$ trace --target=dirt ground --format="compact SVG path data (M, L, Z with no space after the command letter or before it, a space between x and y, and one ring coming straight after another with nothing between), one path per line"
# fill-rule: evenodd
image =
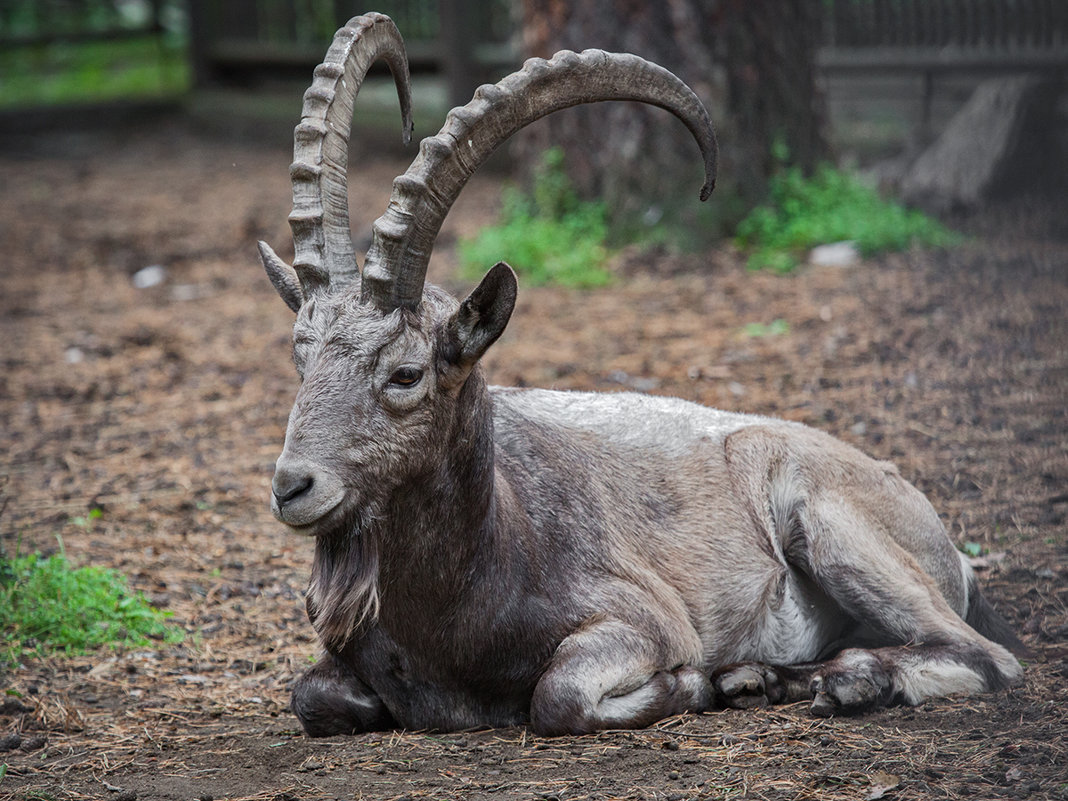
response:
M521 728L444 734L395 732L309 741L288 710L288 687L317 651L302 605L312 545L285 532L268 510L269 483L296 383L289 352L291 316L257 264L254 241L263 237L288 257L288 148L214 140L169 122L107 136L58 135L0 151L0 504L3 547L52 551L60 534L72 561L116 567L188 633L182 645L30 662L0 676L7 697L0 706L0 797L24 799L531 799L746 798L789 799L1068 798L1068 315L1068 203L1059 198L1019 198L956 222L976 238L952 253L913 252L879 258L853 268L806 268L786 278L747 272L729 246L696 256L624 254L615 286L592 293L525 287L509 330L485 360L492 381L507 385L647 391L806 422L892 461L934 501L955 541L982 545L981 573L986 592L1035 652L1024 686L1011 692L897 708L858 718L812 719L804 705L673 718L647 730L544 740ZM452 252L454 240L492 217L500 179L479 174L445 224L431 278L460 292ZM352 218L365 227L384 209L391 179L407 165L392 158L370 158L351 178ZM131 275L156 263L167 270L163 284L138 290ZM756 337L749 323L787 322L788 332ZM74 522L96 507L101 517Z

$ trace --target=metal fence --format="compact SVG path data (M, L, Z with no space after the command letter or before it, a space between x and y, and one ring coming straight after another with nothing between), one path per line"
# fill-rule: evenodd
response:
M262 76L291 74L302 79L320 59L336 27L368 6L366 0L19 0L0 0L0 47L39 46L58 41L96 41L188 31L190 60L196 84L229 81L252 84ZM1068 0L809 0L822 6L824 17L824 43L818 55L820 67L829 73L862 70L911 70L927 76L946 70L1065 69L1068 65ZM371 4L394 18L404 33L414 71L434 71L447 75L460 96L475 84L517 63L518 0L378 0Z
M824 23L824 46L821 52L821 66L831 69L869 68L928 69L993 69L1063 67L1068 65L1068 3L1063 0L826 0Z
M1068 0L824 0L823 44L816 57L821 74L837 84L839 94L848 93L847 86L877 78L882 82L875 91L881 102L916 103L916 126L921 138L930 134L936 118L959 106L978 82L991 75L1024 72L1064 75L1068 70ZM892 98L887 78L907 81L896 84L904 96Z
M302 76L320 60L335 30L350 18L366 10L366 0L231 0L225 3L189 0L194 72L199 83L269 74L281 75L291 68L299 68ZM392 17L403 33L413 71L461 72L458 82L469 83L497 66L514 64L515 4L509 0L377 0L373 5L379 11Z

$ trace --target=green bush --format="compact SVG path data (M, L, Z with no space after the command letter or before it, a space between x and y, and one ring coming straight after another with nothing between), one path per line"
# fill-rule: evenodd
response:
M188 90L190 79L183 43L173 38L139 37L105 42L56 42L47 45L12 47L0 52L0 108L29 107L57 104L79 104L123 99L173 97Z
M611 274L606 268L609 253L606 243L608 224L604 204L580 201L564 170L562 149L555 148L546 152L536 173L531 193L527 195L514 188L505 190L500 223L483 229L475 238L459 242L461 270L465 278L475 280L497 261L507 261L529 284L538 285L553 283L574 288L588 288L606 285L611 281Z
M72 567L62 551L47 557L37 553L12 558L0 557L0 628L4 638L0 646L0 663L15 663L26 652L37 655L58 652L76 654L102 647L135 647L147 645L150 638L172 642L181 641L183 633L165 622L170 613L153 608L141 594L132 590L123 576L112 570L96 566Z
M771 179L768 203L754 209L738 226L737 239L740 245L750 250L748 263L751 268L787 272L795 267L802 252L817 245L846 240L852 240L863 255L902 250L913 244L940 247L950 246L959 242L962 238L926 215L886 200L851 174L823 165L812 177L805 177L798 167L786 168Z

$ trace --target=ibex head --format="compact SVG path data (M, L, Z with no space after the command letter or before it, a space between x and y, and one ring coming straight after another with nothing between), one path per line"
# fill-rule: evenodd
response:
M299 531L318 536L373 517L399 486L433 468L465 414L465 396L481 389L481 379L471 382L479 358L502 333L515 303L517 278L504 262L495 266L462 304L424 281L430 254L442 222L468 178L500 143L529 123L553 111L582 103L609 100L635 100L663 107L684 121L702 149L707 177L700 197L706 199L714 186L717 149L713 130L700 100L672 73L635 56L594 51L559 53L550 60L535 59L496 85L481 87L467 106L452 110L438 135L425 139L411 168L395 181L388 210L374 225L373 241L360 274L352 247L347 205L347 150L353 103L368 67L380 57L388 63L398 87L406 141L411 130L409 73L403 43L394 23L381 14L358 16L339 31L305 98L301 123L296 127L293 166L294 207L290 219L295 245L294 265L288 266L262 241L258 247L269 278L297 318L294 331L294 359L302 380L289 421L285 446L274 473L272 506L277 517Z

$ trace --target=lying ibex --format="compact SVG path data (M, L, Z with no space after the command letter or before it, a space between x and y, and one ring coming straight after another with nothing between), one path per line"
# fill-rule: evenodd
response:
M352 105L369 64L382 57L392 70L400 95L405 135L411 130L408 68L402 40L390 19L370 13L340 29L306 96L295 140L292 268L260 242L266 273L295 313L294 358L301 381L273 481L273 510L279 520L316 541L307 608L326 653L296 684L291 705L310 736L392 727L441 730L525 723L547 735L646 725L680 712L808 699L821 715L1005 687L1021 679L1020 665L1002 645L1016 639L980 595L971 570L952 545L931 505L890 466L800 424L713 410L666 397L487 388L477 361L502 333L513 310L517 286L512 269L500 262L462 303L423 280L439 226L470 175L505 138L546 113L584 102L634 99L664 107L685 122L702 151L707 176L702 199L713 189L717 152L713 130L699 99L670 72L632 55L589 51L533 61L451 113L440 133L423 141L411 169L396 180L388 210L377 222L361 276L353 253L347 207L346 164Z

